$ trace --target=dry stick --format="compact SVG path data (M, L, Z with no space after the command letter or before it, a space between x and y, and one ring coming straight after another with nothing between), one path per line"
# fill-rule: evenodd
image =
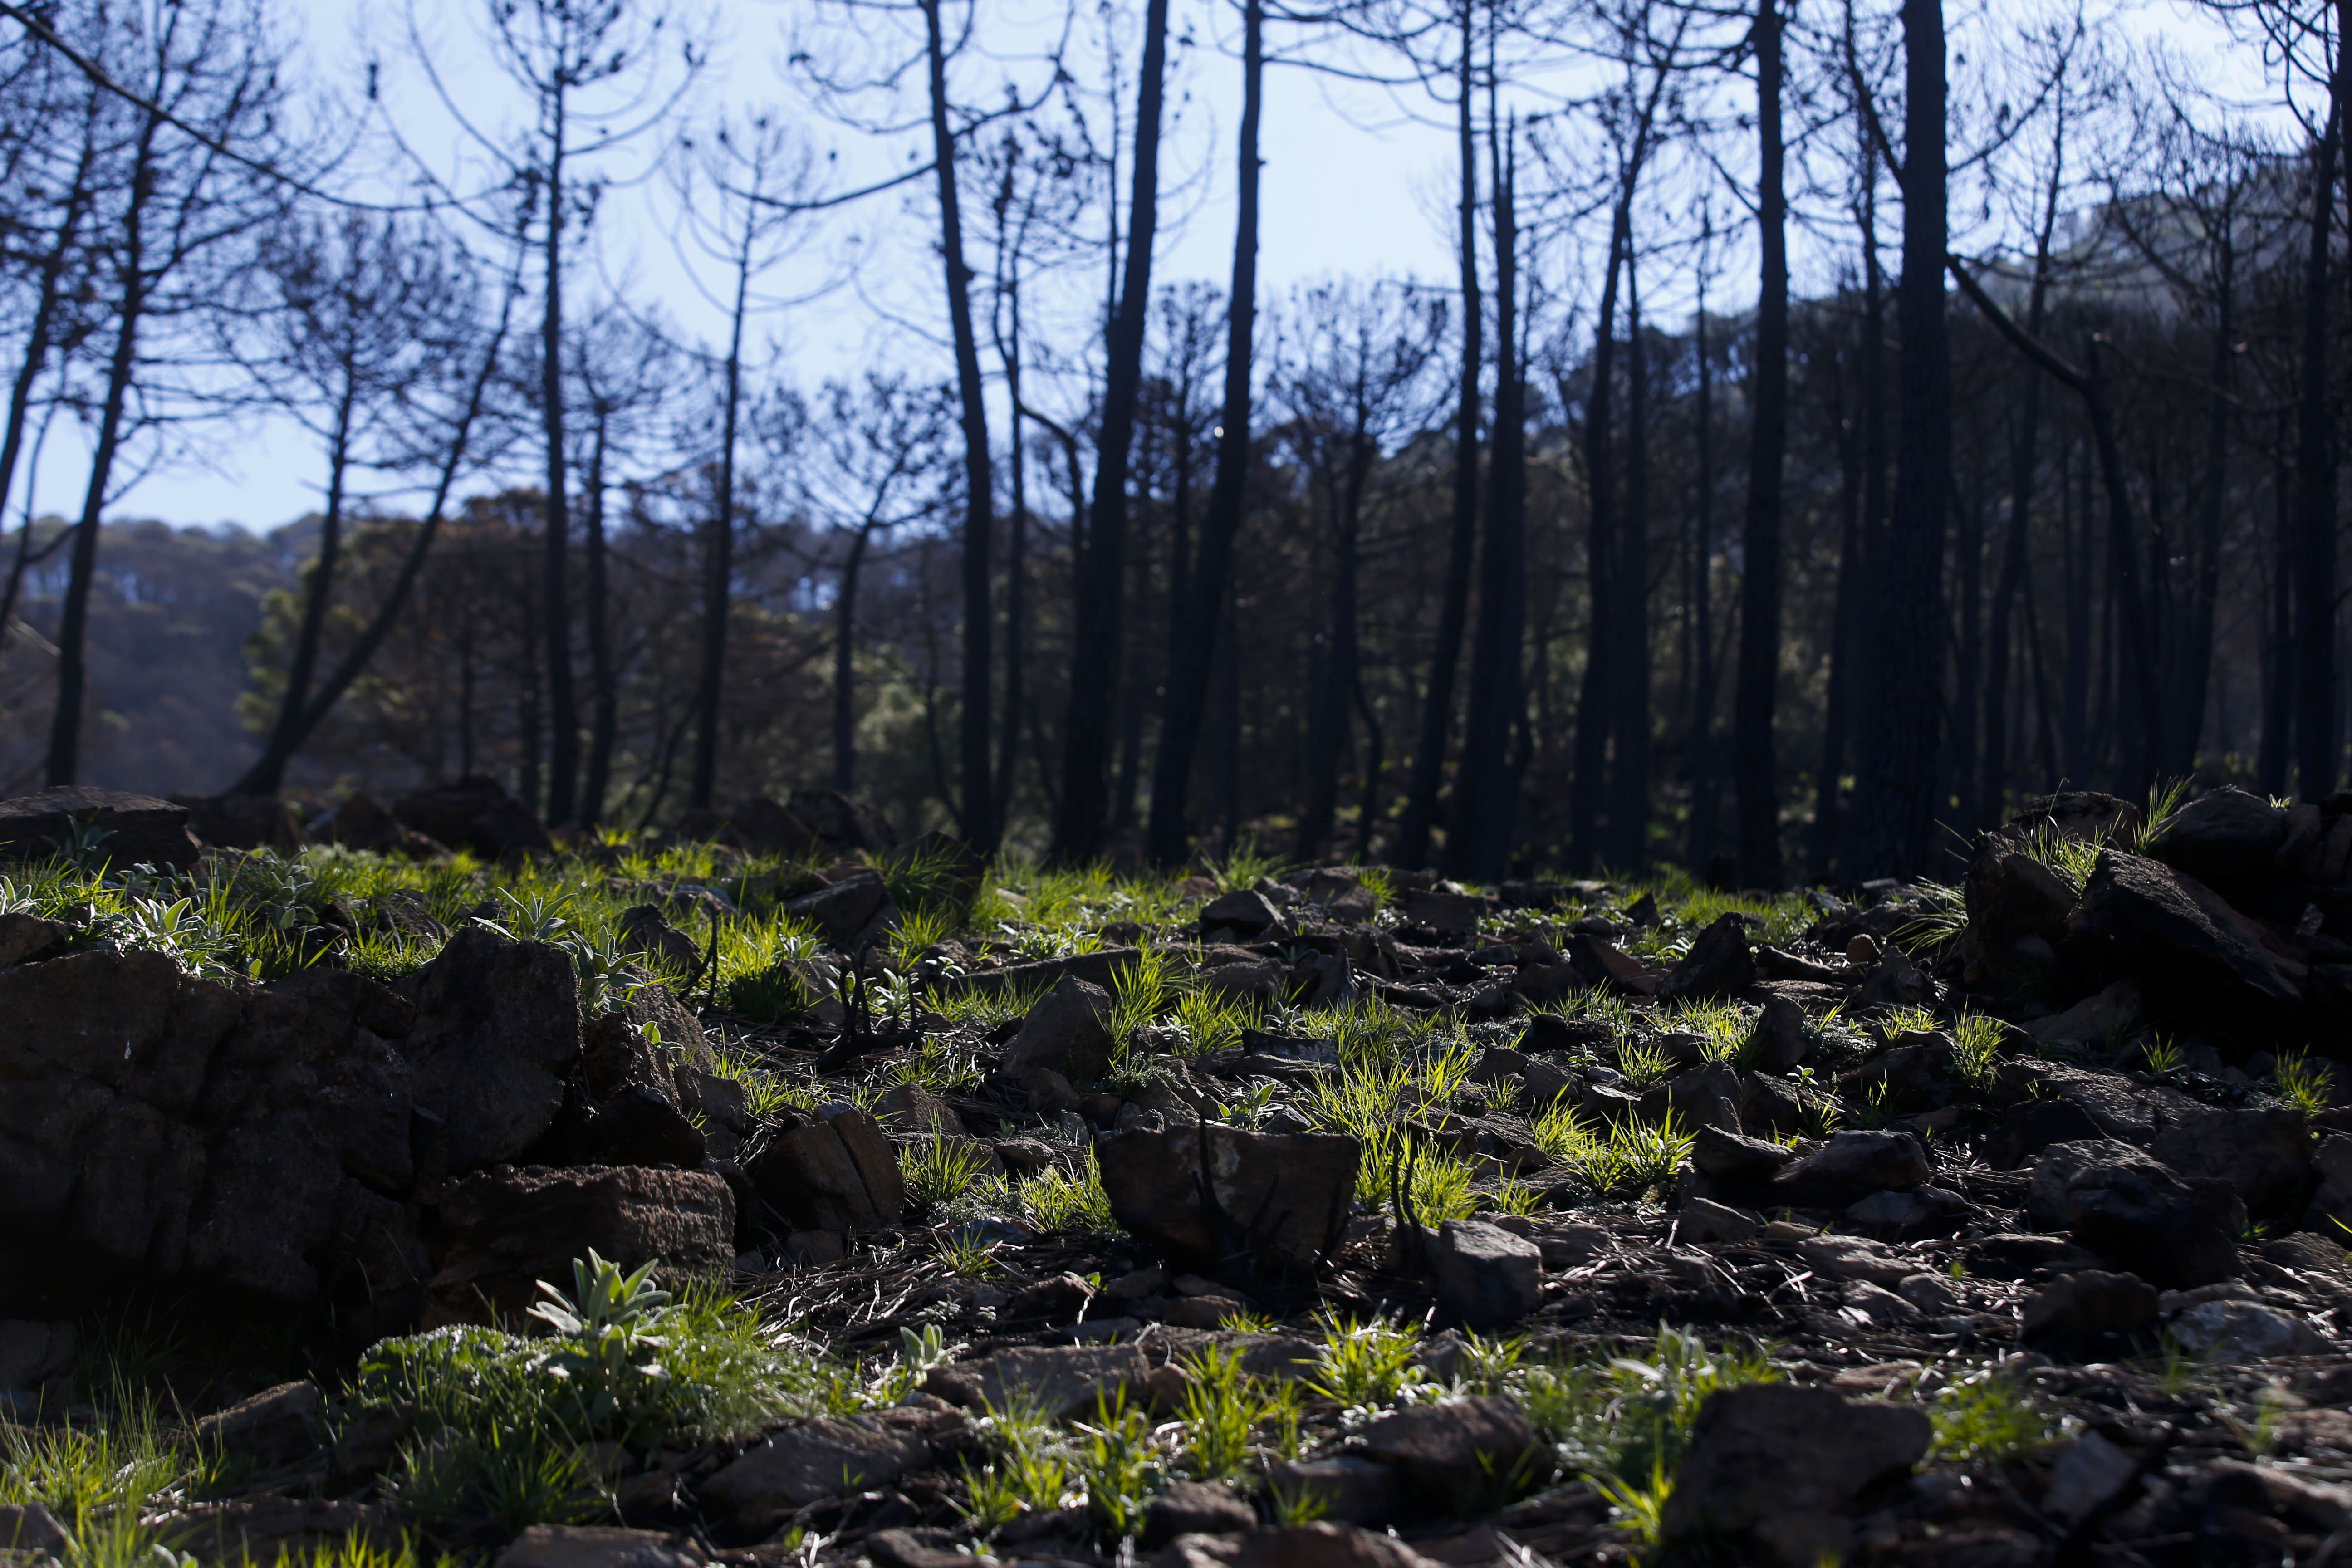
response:
M518 244L516 265L509 279L497 327L476 376L437 482L433 501L389 594L373 618L294 724L231 788L230 794L251 793L273 762L281 768L362 671L396 621L418 577L434 542L492 377L520 288L522 249Z

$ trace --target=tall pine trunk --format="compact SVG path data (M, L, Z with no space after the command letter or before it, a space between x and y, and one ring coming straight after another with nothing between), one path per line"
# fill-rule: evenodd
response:
M1783 473L1787 437L1788 284L1780 97L1782 23L1775 0L1759 0L1755 33L1759 78L1760 289L1751 394L1752 423L1749 480L1744 541L1740 649L1735 704L1735 770L1738 825L1738 876L1744 887L1770 889L1780 882L1779 804L1774 753L1773 718L1780 644L1780 545Z
M58 634L58 680L45 772L46 784L52 787L72 784L77 777L81 716L86 693L89 599L94 577L100 518L121 440L127 402L137 367L136 337L147 308L151 280L147 271L147 204L152 197L155 137L162 122L159 113L145 114L130 174L121 255L117 268L116 327L96 442L82 508L70 547L68 584L61 607Z
M1648 446L1649 374L1636 264L1629 231L1625 257L1627 304L1627 438L1623 504L1620 511L1616 562L1617 595L1612 616L1614 631L1612 721L1613 744L1607 839L1613 868L1630 873L1646 865L1651 780L1653 677L1648 606L1649 456Z
M1941 0L1905 0L1902 16L1906 47L1906 160L1902 174L1905 255L1896 303L1901 341L1896 476L1880 595L1875 691L1854 811L1858 877L1916 874L1926 865L1932 832L1945 634L1941 569L1951 477L1951 371L1943 283L1947 245L1946 47Z
M564 220L565 101L562 88L554 89L548 174L549 197L541 389L546 447L543 574L541 591L551 739L544 813L550 822L569 823L574 816L580 736L572 668L569 577L570 516L566 490L564 437L565 410L562 372L562 243Z
M611 647L605 516L607 445L610 410L600 402L594 411L595 421L583 495L583 580L586 647L590 663L591 720L579 814L582 828L593 831L601 822L609 788L612 752L616 740L618 696Z
M1100 852L1109 801L1108 768L1121 657L1128 530L1128 483L1140 379L1157 217L1158 163L1165 69L1168 0L1148 0L1127 247L1118 300L1108 335L1105 385L1094 488L1084 549L1076 574L1070 693L1064 740L1064 786L1053 850L1066 863L1090 860Z
M1471 664L1468 717L1446 847L1447 868L1456 875L1488 883L1503 877L1514 845L1517 774L1507 748L1524 710L1523 666L1526 613L1526 397L1517 352L1516 127L1496 124L1490 82L1490 140L1508 144L1492 146L1496 270L1496 391L1484 531L1478 563L1479 616Z
M1179 574L1159 744L1154 761L1147 847L1150 858L1165 867L1182 863L1189 847L1188 802L1208 704L1211 675L1246 492L1250 461L1255 312L1255 279L1258 244L1264 7L1262 0L1247 0L1244 9L1243 110L1237 162L1237 216L1228 300L1228 325L1222 429L1209 507L1194 562ZM1183 467L1183 482L1189 485L1189 443ZM1185 552L1180 531L1177 559L1181 567Z
M994 847L1001 817L992 803L991 770L992 654L992 460L988 434L985 398L969 292L971 271L965 264L953 134L949 122L940 0L922 0L927 26L930 123L941 223L941 251L955 362L965 459L965 515L961 559L964 626L959 751L961 798L958 822L964 839L985 851Z
M1477 185L1473 110L1473 11L1471 0L1462 0L1456 136L1460 172L1458 253L1463 323L1450 541L1436 637L1432 651L1421 723L1394 858L1400 865L1416 868L1428 861L1452 721L1455 679L1467 616L1476 541L1480 414L1479 375L1483 359L1483 307L1477 274L1475 217Z
M2330 113L2315 158L2303 305L2297 411L2294 669L2294 734L2300 792L2305 799L2321 799L2333 790L2336 774L2334 589L2336 516L2336 450L2327 354L2331 231L2343 111L2341 71L2331 83Z
M1587 658L1579 700L1570 803L1570 854L1573 869L1590 872L1600 856L1599 824L1604 797L1617 592L1615 478L1613 468L1613 395L1616 309L1626 224L1622 194L1612 221L1609 253L1597 322L1582 435L1588 494L1587 563L1588 595Z

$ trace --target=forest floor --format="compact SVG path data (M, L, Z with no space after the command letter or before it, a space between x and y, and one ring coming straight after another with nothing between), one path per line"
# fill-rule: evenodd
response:
M0 973L0 990L101 955L162 953L188 986L250 996L338 969L431 1013L434 971L461 932L562 953L587 1031L557 1122L521 1159L415 1179L425 1323L363 1342L310 1313L205 1310L198 1289L128 1288L2 1324L0 1559L111 1568L195 1558L400 1568L448 1557L525 1568L684 1568L688 1563L2324 1563L2352 1545L2352 1286L2332 1143L2352 1148L2324 1033L2255 1038L2024 985L1998 999L1964 981L1962 896L1931 883L1746 897L1669 877L1475 889L1375 867L1294 868L1246 853L1180 877L967 860L942 847L808 865L701 845L600 843L497 866L459 851L422 861L331 847L210 856L186 872L112 869L91 841L0 879L0 959L14 919L50 944ZM723 1262L666 1245L663 1215L603 1214L580 1236L489 1236L514 1217L457 1218L465 1182L521 1214L537 1176L625 1167L704 1184L725 1207ZM594 1063L599 1020L615 1020L660 1090L629 1128ZM2077 899L2090 855L2149 848L2126 826L2033 849ZM551 1267L535 1313L458 1266L478 1254Z

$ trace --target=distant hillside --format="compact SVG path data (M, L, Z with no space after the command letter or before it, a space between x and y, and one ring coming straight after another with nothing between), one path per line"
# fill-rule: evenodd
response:
M247 764L257 747L238 724L239 696L249 686L243 643L259 624L264 595L292 585L294 564L308 548L313 529L301 523L262 536L230 527L184 530L150 521L108 523L101 531L91 606L89 706L81 783L156 794L221 789ZM32 574L21 620L0 651L0 795L38 787L57 677L54 641L66 573L61 551Z

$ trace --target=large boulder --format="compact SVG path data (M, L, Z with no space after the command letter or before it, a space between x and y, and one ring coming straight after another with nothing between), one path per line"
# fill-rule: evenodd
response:
M2283 1213L2304 1198L2314 1141L2304 1113L2290 1107L2231 1110L2198 1106L2165 1111L2150 1152L2181 1176L2219 1181L2236 1194L2251 1213L2262 1215Z
M1393 1468L1408 1492L1425 1507L1450 1512L1481 1487L1539 1479L1552 1462L1515 1398L1490 1395L1406 1408L1376 1419L1361 1433L1366 1453Z
M1095 1142L1097 1161L1114 1215L1129 1232L1196 1265L1245 1260L1272 1272L1312 1270L1330 1254L1344 1232L1361 1152L1357 1139L1338 1134L1254 1132L1221 1123L1202 1122L1193 1127L1157 1131L1140 1127L1101 1136Z
M2102 972L2136 976L2153 993L2162 993L2203 1016L2274 1019L2295 1014L2302 1003L2300 965L2272 952L2263 942L2262 928L2199 881L2157 860L2107 849L2101 851L2080 905L2069 921L2068 949L2079 960Z
M890 849L897 842L897 835L880 810L831 789L794 790L787 800L790 812L814 832L821 847L836 852L878 852Z
M870 1486L886 1485L933 1464L932 1440L961 1424L951 1413L906 1406L837 1416L820 1416L788 1426L744 1453L701 1484L698 1491L704 1506L726 1522L732 1533L750 1540L765 1533L804 1506L828 1498L853 1496Z
M577 972L569 954L547 943L511 941L476 923L459 929L433 961L404 982L402 989L415 1005L415 1021L403 1047L414 1072L416 1105L429 1118L428 1163L451 1173L514 1159L549 1131L563 1100L565 1079L581 1052Z
M2006 989L2037 968L2034 948L2021 949L2020 943L2038 943L2052 953L2065 933L2066 922L2077 900L2073 889L2045 863L2026 851L2029 837L2023 828L2008 827L1982 836L1977 842L1963 884L1968 921L1961 946L1965 980L1973 987Z
M832 946L848 952L893 904L887 886L879 872L861 869L818 889L791 900L784 906L785 913L814 924Z
M1687 954L1675 964L1655 993L1661 1000L1733 996L1748 988L1758 977L1747 933L1747 918L1735 912L1720 916L1696 937Z
M851 1103L832 1101L813 1113L793 1113L772 1131L746 1165L746 1173L773 1227L780 1220L786 1231L872 1229L897 1224L904 1210L905 1190L893 1145L869 1115Z
M2230 1188L2216 1180L2183 1179L2144 1151L2119 1142L2098 1140L2055 1144L2044 1151L2034 1165L2027 1199L2028 1215L2043 1229L2068 1229L2077 1242L2158 1286L2183 1289L2217 1282L2239 1272L2236 1240L2246 1221L2245 1206Z
M1805 1568L1845 1555L1853 1530L1846 1516L1874 1486L1903 1475L1925 1456L1932 1433L1925 1410L1851 1398L1828 1388L1765 1384L1729 1388L1709 1395L1696 1419L1664 1513L1663 1525L1670 1538L1713 1532L1748 1537L1760 1560Z
M503 1167L461 1177L449 1184L439 1203L440 1265L428 1288L425 1325L520 1320L538 1295L537 1281L568 1284L572 1262L591 1249L626 1270L654 1263L663 1282L674 1287L729 1267L734 1256L735 1203L727 1181L717 1173L620 1167Z
M553 845L543 826L525 804L516 799L494 778L477 774L465 776L455 783L415 792L396 801L392 812L402 825L449 847L467 849L488 860L499 860L512 855L552 850Z
M1487 1330L1516 1322L1541 1307L1540 1250L1533 1242L1486 1222L1448 1220L1443 1222L1432 1250L1439 1307L1451 1318L1473 1329Z
M1033 1007L1005 1051L1002 1071L1016 1080L1037 1069L1049 1069L1075 1081L1098 1079L1108 1068L1114 1041L1110 1030L1112 1001L1107 989L1073 975L1064 975L1050 993Z
M306 825L306 832L312 840L355 849L404 854L421 858L443 852L446 847L427 836L405 826L394 814L364 791L355 793Z
M174 1289L192 1302L305 1308L335 1299L372 1325L414 1310L423 1268L414 1213L404 1201L411 1178L411 1072L394 1040L410 1026L407 1006L358 974L321 970L261 987L191 979L162 953L97 950L0 972L0 1313L27 1313L104 1300L132 1284Z
M2233 785L2224 785L2182 806L2158 825L2147 845L2149 856L2210 887L2231 891L2258 888L2272 879L2275 860L2287 835L2287 812L2265 798Z
M188 829L188 807L155 797L73 784L0 802L0 858L46 859L61 846L79 840L89 857L102 858L119 868L141 863L183 870L194 865L203 850Z
M292 803L274 795L173 795L171 801L189 809L188 828L205 846L246 850L268 849L286 856L299 851L307 841L300 812Z
M1843 1207L1878 1191L1914 1189L1928 1180L1930 1169L1926 1151L1916 1135L1906 1131L1857 1131L1834 1133L1818 1151L1788 1163L1771 1179L1770 1191L1776 1203L1811 1208Z

